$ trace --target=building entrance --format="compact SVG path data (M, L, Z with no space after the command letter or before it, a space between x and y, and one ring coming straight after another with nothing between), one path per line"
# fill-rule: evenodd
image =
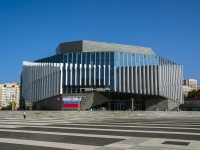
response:
M130 108L130 104L124 101L125 102L114 103L114 105L113 103L114 107L110 109L116 111L119 110L128 110Z
M92 108L95 110L101 110L102 108L106 110L115 111L124 111L133 110L131 109L132 105L132 101L130 100L113 100L109 101L105 103L101 104ZM137 111L145 110L144 101L134 101L134 110Z
M140 110L144 110L143 107L143 105L141 104L136 104L135 106L135 110L140 111Z

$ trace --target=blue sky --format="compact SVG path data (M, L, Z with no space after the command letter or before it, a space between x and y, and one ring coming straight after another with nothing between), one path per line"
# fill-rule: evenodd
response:
M1 64L0 83L11 82L16 82L20 80L20 76L23 61L33 61L37 59L53 55L58 44L64 42L78 40L90 40L104 42L133 45L138 46L151 47L157 55L162 56L183 65L184 71L184 78L193 78L197 79L200 86L200 0L0 0L0 62Z

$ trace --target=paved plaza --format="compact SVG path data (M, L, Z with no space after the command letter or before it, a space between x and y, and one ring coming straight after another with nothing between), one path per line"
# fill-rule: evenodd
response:
M165 117L155 118L150 118L82 118L84 119L76 118L67 119L45 118L26 119L18 118L2 118L0 124L0 150L8 150L12 149L17 150L51 150L66 149L70 150L74 149L79 150L185 150L200 150L200 118L169 118Z

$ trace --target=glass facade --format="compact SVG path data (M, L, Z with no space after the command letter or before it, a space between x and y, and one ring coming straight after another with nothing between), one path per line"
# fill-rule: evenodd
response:
M171 61L159 56L153 55L149 55L135 54L119 52L85 52L81 53L72 53L60 54L50 57L34 61L40 63L63 63L63 76L62 83L63 93L79 93L82 89L82 92L87 91L92 91L100 88L104 91L106 89L110 91L123 92L154 95L160 95L165 91L161 90L163 82L160 81L162 77L161 78L160 74L164 73L166 80L169 84L173 85L173 78L171 81L167 81L166 75L171 74L169 77L172 77L176 74L165 72L168 70L181 69L179 65ZM181 78L182 74L177 74L179 77L177 82L180 87L182 83ZM174 99L178 98L178 95L170 97ZM168 87L162 87L166 89ZM162 94L167 94L166 92Z

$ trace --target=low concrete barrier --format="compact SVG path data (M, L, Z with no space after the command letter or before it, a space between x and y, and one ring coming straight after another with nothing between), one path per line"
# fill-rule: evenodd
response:
M127 118L132 117L130 118L149 117L194 117L199 117L200 119L200 112L198 111L178 111L180 112L172 111L133 111L135 112L127 111L79 111L81 112L75 111L25 111L26 116L27 119L32 119L36 118L40 119L49 118L60 118L67 119L86 118ZM23 118L23 113L24 111L0 111L0 118Z

